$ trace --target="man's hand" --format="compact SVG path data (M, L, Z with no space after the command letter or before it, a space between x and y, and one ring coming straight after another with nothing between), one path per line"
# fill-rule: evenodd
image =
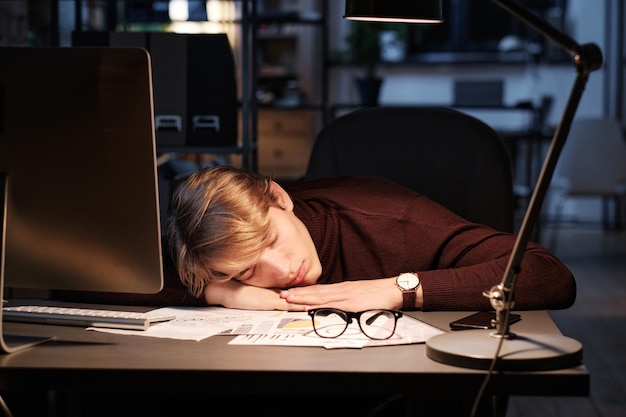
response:
M331 284L320 284L309 286L292 288L280 292L280 297L287 301L289 305L304 306L308 309L323 307L336 308L348 311L360 311L370 309L402 309L402 294L396 286L395 277L372 280L348 281ZM421 301L421 291L417 298Z
M307 311L304 305L290 303L288 300L280 297L280 290L256 287L244 284L234 280L223 283L212 283L207 286L204 292L206 301L210 304L215 305L221 305L227 308L254 310L276 310Z

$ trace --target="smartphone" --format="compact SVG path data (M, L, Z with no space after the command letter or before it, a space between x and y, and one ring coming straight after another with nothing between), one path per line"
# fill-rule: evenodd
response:
M450 328L453 330L476 329L489 329L494 328L493 321L496 317L496 313L492 311L481 311L459 319L450 323ZM521 316L518 314L509 313L509 325L521 320Z

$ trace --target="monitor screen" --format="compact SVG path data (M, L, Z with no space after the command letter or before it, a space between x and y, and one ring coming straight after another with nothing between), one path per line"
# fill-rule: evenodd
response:
M114 292L157 293L163 286L162 261L150 57L145 50L138 48L76 48L54 47L44 48L0 48L0 185L4 185L3 202L5 233L2 243L5 250L4 287Z

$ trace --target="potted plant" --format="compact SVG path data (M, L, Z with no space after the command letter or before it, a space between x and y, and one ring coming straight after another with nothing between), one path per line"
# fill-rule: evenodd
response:
M361 75L356 78L356 82L361 98L362 104L366 106L374 106L378 104L378 96L382 83L382 79L376 74L376 68L380 60L380 50L379 35L385 24L368 22L352 21L346 40L349 45L349 61L362 67L363 71Z
M383 81L376 71L378 65L381 61L398 62L404 59L404 51L392 58L381 49L381 35L392 39L397 44L402 44L405 49L409 43L420 43L423 29L414 25L391 23L372 22L352 21L346 40L349 46L349 62L359 65L363 68L362 74L356 79L363 105L372 106L378 105L378 95Z

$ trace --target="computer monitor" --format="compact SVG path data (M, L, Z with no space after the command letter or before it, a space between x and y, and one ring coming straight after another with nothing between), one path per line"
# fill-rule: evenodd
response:
M157 293L163 286L162 257L150 58L145 50L138 48L121 48L9 47L0 50L0 186L4 186L3 201L4 228L1 242L4 253L2 287L43 289L143 293Z

